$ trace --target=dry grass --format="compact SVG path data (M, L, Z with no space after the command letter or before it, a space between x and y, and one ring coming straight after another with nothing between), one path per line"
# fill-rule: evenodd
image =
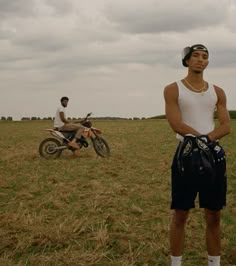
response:
M56 160L45 160L38 157L38 144L48 135L41 129L50 127L50 122L41 121L23 122L1 122L0 147L1 151L0 166L0 266L25 265L61 266L68 265L124 266L141 265L169 265L168 228L171 213L169 209L170 181L170 165L176 144L175 136L165 120L141 120L139 121L96 121L94 125L104 131L104 135L111 147L111 159L104 159L98 158L91 147L81 152L81 158L73 159L69 152L64 152L61 158ZM222 265L236 265L236 209L235 205L236 171L235 152L236 142L233 131L231 135L225 138L223 142L228 155L228 207L223 211L222 230ZM206 265L206 256L204 236L204 223L202 211L197 209L192 211L187 225L184 264L188 266ZM232 122L235 130L236 123Z

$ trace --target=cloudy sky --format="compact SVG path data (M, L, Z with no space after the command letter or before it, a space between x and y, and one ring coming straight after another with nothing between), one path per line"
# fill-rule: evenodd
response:
M70 99L67 111L67 116L80 117L91 111L97 116L142 117L147 117L163 114L164 110L163 90L164 86L185 76L187 71L181 64L181 52L183 47L197 43L204 43L210 51L210 63L205 73L205 79L225 89L228 100L228 110L236 109L236 90L235 86L236 76L236 0L202 0L198 1L182 0L79 0L20 0L14 1L0 0L0 116L11 116L16 120L24 116L33 116L42 117L54 116L61 96L67 95Z

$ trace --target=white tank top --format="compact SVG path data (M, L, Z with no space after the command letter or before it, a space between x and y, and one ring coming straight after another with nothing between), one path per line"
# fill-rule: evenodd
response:
M61 120L60 116L60 112L63 112L65 117L66 117L65 112L65 106L64 108L61 104L61 107L60 105L58 109L57 109L54 121L54 126L55 128L59 128L63 126L64 126L64 122L62 121Z
M178 91L179 91L178 102L183 122L196 130L201 134L207 134L213 130L215 126L214 119L214 112L216 107L217 99L217 95L214 88L213 84L208 84L208 89L204 93L200 93L194 92L188 89L181 81L177 81ZM181 140L184 138L177 133L177 138Z

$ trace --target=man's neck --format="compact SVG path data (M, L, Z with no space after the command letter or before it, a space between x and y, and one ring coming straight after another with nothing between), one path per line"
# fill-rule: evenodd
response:
M192 83L195 84L200 84L204 82L203 75L203 73L188 73L188 74L185 79L186 79Z

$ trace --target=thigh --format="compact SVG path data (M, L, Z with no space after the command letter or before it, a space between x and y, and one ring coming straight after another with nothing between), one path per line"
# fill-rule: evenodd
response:
M194 178L191 176L183 176L179 171L177 163L177 157L178 147L174 157L171 168L171 195L172 199L171 204L171 209L189 210L190 208L194 208L195 206L195 199L197 194L197 190L195 185L194 184Z
M62 131L75 131L81 128L85 128L81 125L79 124L67 123L69 124L65 124L62 128L59 129Z
M225 159L218 162L216 162L216 174L213 180L209 180L201 185L199 192L199 203L201 208L206 208L212 210L219 210L225 207L226 205L226 198L227 184L226 163ZM207 176L206 179L207 181Z

